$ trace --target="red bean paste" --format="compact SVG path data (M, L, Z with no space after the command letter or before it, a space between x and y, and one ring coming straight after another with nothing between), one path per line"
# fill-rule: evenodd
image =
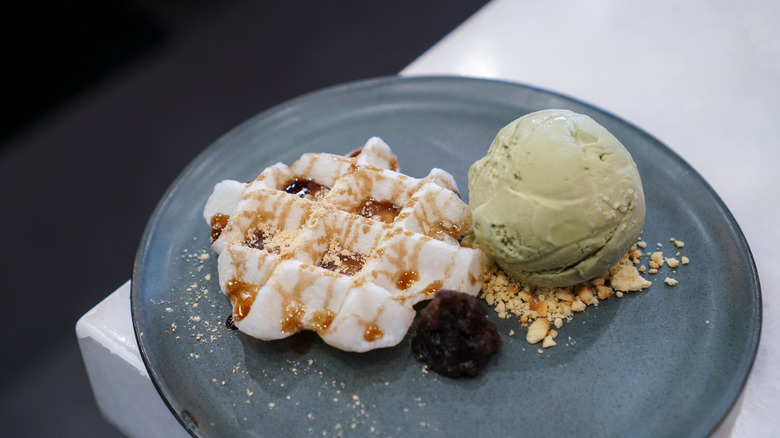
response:
M430 369L444 376L457 377L461 375L476 376L484 367L493 353L503 344L495 325L487 319L487 313L477 298L464 293L448 290L439 290L431 301L420 313L420 321L415 336L412 340L412 350L418 360L424 362Z

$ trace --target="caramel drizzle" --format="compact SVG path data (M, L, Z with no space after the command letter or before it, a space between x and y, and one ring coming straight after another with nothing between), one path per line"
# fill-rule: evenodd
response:
M346 254L342 253L332 254L332 256L338 259L338 261L332 260L326 260L324 259L319 262L317 266L336 272L343 275L352 276L359 272L362 268L365 262L366 257L363 254L352 252Z
M374 279L380 275L390 278L396 272L401 271L395 278L395 284L398 289L405 291L410 289L414 283L419 280L419 274L411 268L420 266L420 254L423 246L428 238L422 238L416 241L410 251L407 247L405 240L395 241L396 245L387 246L382 249L388 263L396 268L392 270L374 271ZM401 228L394 228L387 233L386 239L390 240L399 234L406 234L411 232L405 231ZM410 296L405 294L401 299L407 298Z
M250 311L259 290L259 286L239 280L245 276L246 268L246 259L244 254L239 252L231 251L232 260L235 271L234 277L227 281L225 287L225 293L228 297L233 307L233 322L241 321Z
M377 219L382 222L387 223L392 223L398 215L402 208L390 201L380 201L370 197L357 207L355 212L359 215L371 219Z
M444 235L447 235L456 240L461 236L461 224L447 223L441 220L433 221L437 215L435 211L431 211L431 208L435 209L439 208L434 195L428 192L425 196L425 202L421 204L423 207L417 210L419 214L416 218L420 224L431 224L429 229L426 234L438 240L445 241Z
M226 294L230 300L233 306L233 321L236 322L240 321L246 317L250 311L259 290L259 286L248 283L233 278L226 283Z
M282 331L288 333L305 328L321 332L331 328L335 315L328 307L333 298L333 286L327 287L326 307L310 312L306 327L302 327L307 313L301 298L305 290L313 285L316 278L304 275L288 290L282 290L281 284L276 280L275 288L283 298ZM247 315L260 287L238 280L243 274L242 262L235 258L236 277L227 283L227 293L234 306L234 320L239 321ZM249 225L245 230L250 229L260 223L267 223L273 218L277 222L285 221L294 207L295 202L284 202L281 212L263 189L251 194L260 206L251 212L244 212L244 219L248 219ZM403 241L397 247L376 248L374 256L380 256L389 248L391 263L397 266L419 266L420 252L427 237L418 242L409 251ZM339 169L354 173L356 184L341 189L355 199L355 188L361 187L361 194L373 190L374 176L360 171L362 167L371 168L373 166L358 166L353 159L346 170L343 166ZM389 201L378 201L369 197L357 210L376 216L372 209L388 210L393 215L388 221L382 214L378 215L387 222L397 219L403 208ZM295 194L306 196L315 196L319 191L330 189L311 180L295 178L285 188L298 189ZM346 248L354 247L362 231L364 235L372 230L368 225L355 224L340 230L340 240ZM365 328L364 339L369 342L374 342L385 336L377 322L384 308L380 306L377 313L371 321L360 319ZM395 281L399 290L408 290L419 278L419 274L411 269L402 272ZM453 224L449 226L440 221L432 225L434 237L445 234L457 239L460 233L459 225ZM443 280L434 280L418 293L433 294L443 286ZM398 227L386 233L378 233L373 248L379 242L404 231ZM393 200L405 191L404 186L399 184L394 187ZM312 220L307 208L303 208L301 222ZM324 233L315 246L326 244L326 239L334 237ZM312 159L307 163L309 171L303 173L310 174L318 159ZM423 208L421 212L426 223L430 224L428 208ZM445 269L445 278L449 277L453 267L450 262ZM419 199L412 198L405 205L409 210ZM363 259L359 261L360 268L366 259L362 254L355 253ZM402 217L407 217L410 213L406 210ZM274 211L267 211L268 204ZM278 223L283 228L287 224ZM391 272L383 272L389 277ZM392 170L398 169L395 163ZM400 174L399 178L408 178ZM403 234L412 235L411 231ZM423 184L422 180L417 189Z
M456 224L445 225L445 223L441 221L437 221L432 227L432 231L431 236L439 240L444 240L441 235L445 234L448 235L457 241L461 235L461 231L460 227Z
M211 217L210 223L211 229L211 243L215 242L220 236L224 228L227 226L230 216L218 213Z
M326 196L330 188L319 183L310 178L304 178L296 177L288 182L283 190L287 193L298 196L298 197L315 201L320 200Z
M374 342L380 340L384 336L384 332L375 324L369 324L366 328L364 335L364 339L368 342Z
M313 312L310 321L311 326L319 333L325 331L329 328L335 317L335 313L328 309L320 309Z
M427 296L430 295L434 294L442 288L443 282L440 280L435 280L426 286L420 293Z
M288 298L287 305L283 307L283 313L281 325L281 331L284 333L294 333L300 330L302 321L305 314L305 306L299 301L285 297Z
M405 290L409 288L413 283L419 280L419 275L416 271L409 270L401 272L396 282L396 287L401 290Z

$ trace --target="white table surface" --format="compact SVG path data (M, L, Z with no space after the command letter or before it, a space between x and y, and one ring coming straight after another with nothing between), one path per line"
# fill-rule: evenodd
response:
M611 0L541 2L526 0L494 0L402 71L403 76L439 74L471 76L514 81L569 95L619 116L645 130L676 151L707 180L728 206L745 234L755 258L762 287L763 311L762 337L756 361L740 400L714 435L721 437L745 437L774 436L780 428L780 370L777 366L780 344L778 325L780 309L780 230L775 226L780 216L780 146L775 138L775 119L780 117L780 2L751 0L729 2L700 0L685 2L667 0L626 2ZM75 327L97 402L106 418L129 436L187 436L157 394L143 366L130 322L129 281L83 316Z

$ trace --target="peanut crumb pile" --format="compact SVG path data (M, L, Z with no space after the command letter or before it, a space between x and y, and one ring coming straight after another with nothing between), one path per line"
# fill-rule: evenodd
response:
M614 295L621 299L627 292L644 290L652 284L642 274L656 275L664 265L674 270L679 266L688 264L690 260L677 251L674 257L665 257L659 243L656 251L643 253L640 249L646 248L647 244L640 239L616 265L603 275L592 280L567 287L537 287L523 284L513 280L497 266L490 267L485 273L480 297L493 307L499 318L507 319L517 315L521 324L527 328L526 341L530 344L542 343L543 349L557 346L555 339L565 320L570 322L575 313L582 312L589 306L598 306L600 300L605 300ZM684 248L684 243L671 237L670 241L676 249ZM667 276L664 283L669 286L675 286L679 281ZM646 254L650 259L645 266L642 260ZM510 336L515 335L512 329Z

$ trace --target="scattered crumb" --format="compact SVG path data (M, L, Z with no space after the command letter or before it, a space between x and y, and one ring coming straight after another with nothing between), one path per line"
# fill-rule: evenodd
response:
M668 277L666 277L664 281L667 285L672 286L678 284L678 281L672 278Z

